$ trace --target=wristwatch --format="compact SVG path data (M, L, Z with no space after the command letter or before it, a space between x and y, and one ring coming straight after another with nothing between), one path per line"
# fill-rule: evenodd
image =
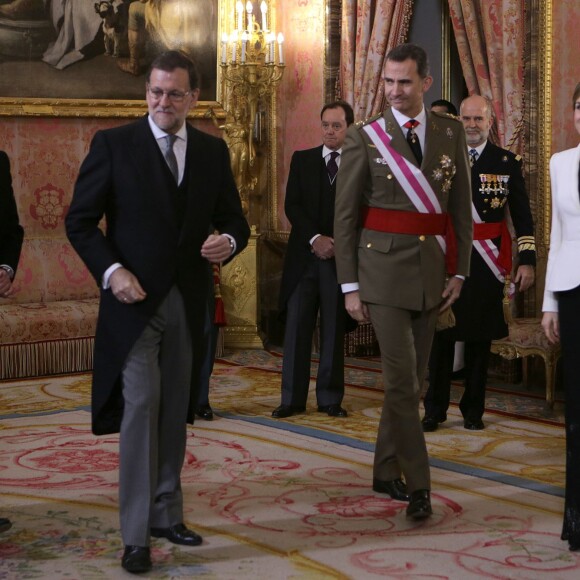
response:
M6 265L0 265L0 268L6 271L8 274L11 280L14 278L14 271L10 266Z

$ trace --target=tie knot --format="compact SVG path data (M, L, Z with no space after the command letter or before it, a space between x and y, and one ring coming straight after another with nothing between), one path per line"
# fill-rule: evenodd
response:
M405 123L404 124L403 126L408 129L413 129L419 125L419 123L418 121L414 119L411 119Z
M330 154L330 159L332 160L336 160L339 156L340 154L336 151L332 151Z
M169 148L173 148L173 146L176 140L177 140L177 136L173 134L169 134L165 136L166 146Z

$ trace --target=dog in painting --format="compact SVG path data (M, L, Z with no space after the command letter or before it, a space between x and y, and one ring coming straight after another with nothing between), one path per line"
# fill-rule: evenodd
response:
M103 19L103 26L105 55L116 57L124 56L128 53L127 40L127 34L126 11L117 9L113 0L102 0L94 4L95 12Z

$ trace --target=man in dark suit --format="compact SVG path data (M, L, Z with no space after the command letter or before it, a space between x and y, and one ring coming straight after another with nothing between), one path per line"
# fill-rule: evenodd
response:
M0 151L0 298L8 298L14 291L12 283L15 275L20 255L23 239L23 229L20 225L12 185L9 159L5 152Z
M391 105L383 113L349 129L345 140L337 188L334 229L338 280L342 285L347 310L358 322L370 319L376 333L381 353L385 394L375 450L373 489L398 500L409 501L407 516L416 520L431 516L429 463L419 412L419 399L438 312L445 312L458 297L465 277L468 273L472 236L470 205L470 178L464 131L460 122L450 116L425 111L423 96L432 83L425 51L415 44L403 44L388 52L384 69L385 95Z
M120 433L120 521L125 548L121 565L131 573L150 570L150 536L166 538L173 543L191 546L201 544L202 538L184 526L180 476L186 445L186 421L193 421L195 398L190 394L192 358L202 356L204 328L209 288L207 262L218 263L229 259L245 247L250 233L231 171L228 151L224 141L195 130L185 122L188 112L196 105L199 93L197 70L191 60L174 50L155 58L146 80L148 116L126 126L97 132L80 170L66 224L69 239L102 289L96 335L92 395L92 422L94 434ZM220 233L207 236L211 224ZM103 216L106 220L105 232L98 227Z
M493 121L491 104L483 97L475 95L465 99L460 106L461 119L465 127L468 151L472 163L471 174L474 227L474 246L472 251L470 275L465 284L460 298L453 306L456 322L454 327L436 333L429 362L429 387L424 399L425 415L422 421L423 431L433 432L447 418L456 341L464 341L465 389L459 405L464 419L464 428L471 430L484 429L483 419L485 396L491 341L507 336L508 330L504 319L502 305L505 272L511 272L511 238L505 222L507 204L517 236L519 264L514 279L521 292L526 290L534 283L535 245L533 233L533 221L523 176L521 157L490 143L487 138Z
M280 310L286 314L282 376L282 402L271 414L276 418L283 418L305 411L310 379L311 342L317 319L320 311L320 357L316 385L317 410L334 417L347 417L347 412L341 405L344 394L344 338L345 322L344 299L337 282L334 255L333 227L336 180L342 146L348 126L355 120L352 108L346 102L334 102L324 106L321 112L322 145L311 149L294 152L286 190L285 211L292 227L285 259L280 292Z
M5 152L0 151L0 298L9 298L14 291L13 282L19 260L23 238L23 229L20 225L12 185L9 159ZM0 517L0 533L9 530L12 524L9 519Z

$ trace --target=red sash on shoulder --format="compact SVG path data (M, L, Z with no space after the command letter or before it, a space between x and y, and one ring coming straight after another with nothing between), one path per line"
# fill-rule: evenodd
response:
M362 127L387 163L393 174L409 199L418 212L394 211L395 216L387 217L387 213L375 213L375 209L381 212L389 212L392 210L384 210L377 208L368 208L373 214L372 220L376 227L368 229L394 233L409 233L423 235L436 235L436 239L445 255L447 272L451 275L456 273L457 252L455 236L452 223L447 214L443 213L438 199L430 184L420 169L406 159L391 146L392 137L386 132L384 118L380 118ZM419 231L419 221L426 215L440 216L444 225L438 233L431 234L427 232ZM393 224L397 219L402 219L412 231L406 232L396 231L391 228L404 227ZM388 220L391 229L382 229L387 226L379 224L382 219Z

